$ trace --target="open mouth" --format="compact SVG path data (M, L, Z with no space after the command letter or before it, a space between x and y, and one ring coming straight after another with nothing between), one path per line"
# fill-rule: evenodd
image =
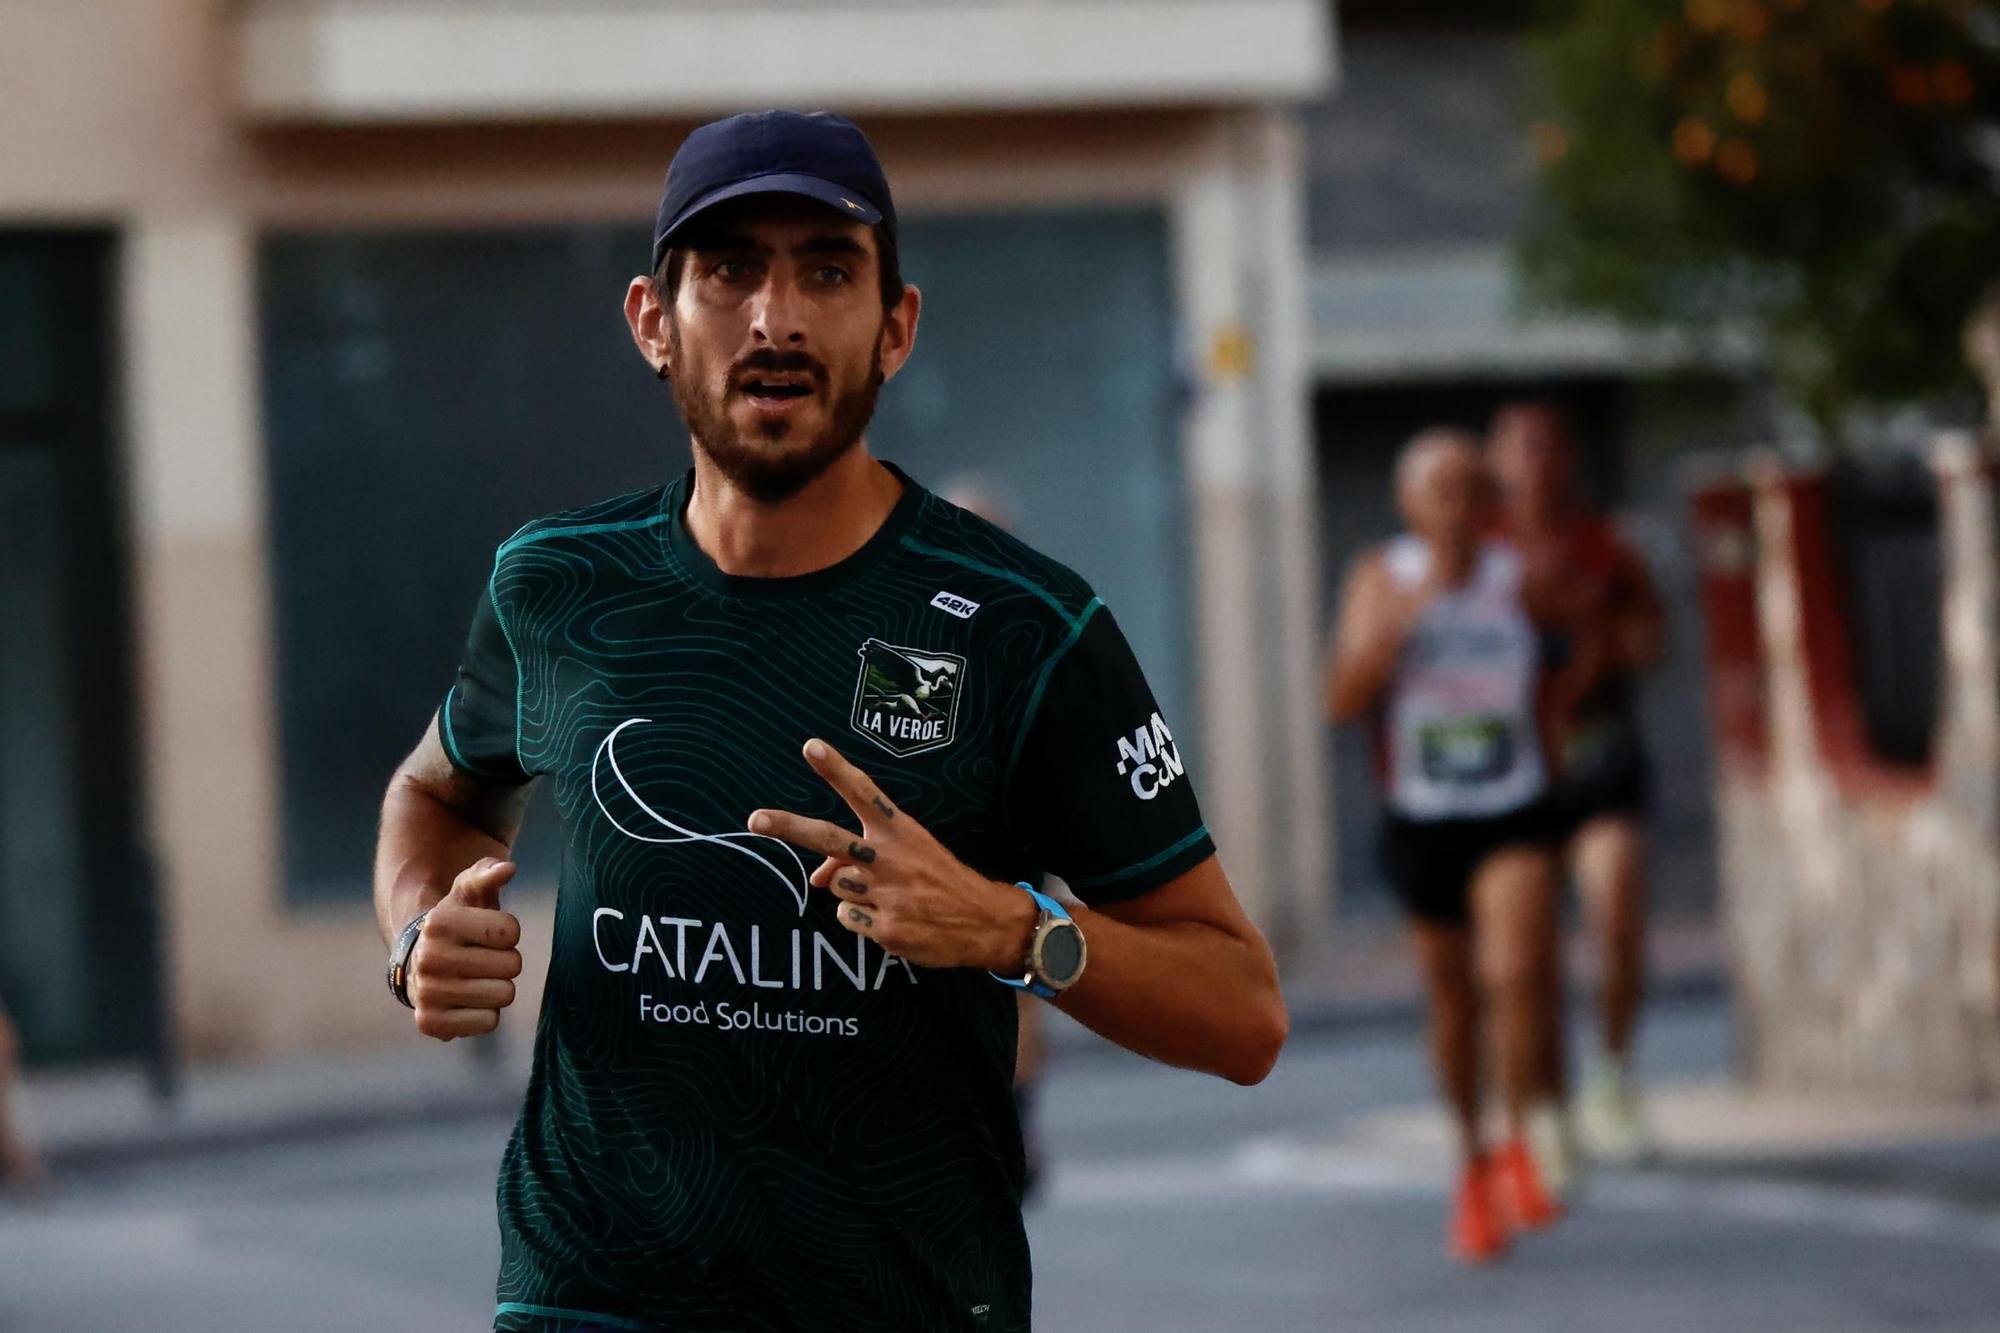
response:
M769 405L781 404L810 396L813 392L813 386L809 381L801 380L753 378L743 381L740 391L754 402Z

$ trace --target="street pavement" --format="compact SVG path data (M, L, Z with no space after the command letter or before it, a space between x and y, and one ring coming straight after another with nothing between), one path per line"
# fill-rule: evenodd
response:
M1052 1164L1049 1189L1031 1213L1039 1329L1197 1333L1281 1331L1752 1330L1756 1333L1996 1329L2000 1318L2000 1133L1937 1126L1901 1140L1886 1123L1844 1140L1789 1114L1750 1133L1757 1112L1711 1090L1728 1065L1726 1013L1712 1001L1657 1010L1647 1031L1643 1060L1674 1138L1694 1146L1654 1171L1597 1174L1572 1217L1489 1272L1459 1270L1441 1252L1448 1168L1414 1029L1385 1026L1297 1039L1268 1083L1247 1091L1102 1049L1070 1054L1053 1069L1040 1126ZM41 1201L0 1203L0 1332L64 1333L486 1329L496 1252L491 1186L508 1119L484 1114L409 1127L109 1163L73 1174ZM1706 1094L1664 1091L1707 1081Z

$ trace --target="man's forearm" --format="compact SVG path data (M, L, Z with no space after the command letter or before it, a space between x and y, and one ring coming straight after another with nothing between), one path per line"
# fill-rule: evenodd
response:
M483 857L510 858L508 844L463 818L421 785L399 772L384 799L374 872L374 897L379 929L388 948L407 921L442 899L457 874Z
M1196 921L1134 926L1087 908L1071 907L1090 947L1085 975L1058 999L1058 1006L1087 1027L1119 1045L1170 1064L1216 1074L1248 1086L1268 1074L1286 1037L1288 1021L1273 962L1261 939L1243 940L1217 927Z

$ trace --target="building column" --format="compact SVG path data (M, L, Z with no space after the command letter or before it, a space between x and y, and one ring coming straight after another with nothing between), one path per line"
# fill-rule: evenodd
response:
M1274 108L1220 118L1193 155L1173 205L1175 265L1193 397L1185 422L1204 765L1202 788L1218 843L1243 903L1284 956L1307 950L1325 928L1331 909L1331 836L1324 822L1326 776L1320 765L1317 513L1311 428L1302 131L1294 111Z
M180 1042L193 1058L245 1053L258 1046L266 999L263 963L279 961L257 946L281 930L278 843L281 811L257 399L254 243L246 223L228 216L166 216L142 220L125 235L121 275L126 391L125 432L134 569L137 669L150 830L158 861L158 912L165 932L164 961Z

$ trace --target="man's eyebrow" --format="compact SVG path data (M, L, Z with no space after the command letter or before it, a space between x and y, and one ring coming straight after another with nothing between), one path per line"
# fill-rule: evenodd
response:
M748 233L712 232L691 237L685 246L690 252L701 253L747 252L766 255L775 253L774 249ZM869 252L859 240L851 236L829 233L808 238L797 246L795 253L814 255L841 255L866 257Z
M866 257L868 250L856 239L850 236L829 234L810 238L798 247L799 252L819 255L836 254Z

